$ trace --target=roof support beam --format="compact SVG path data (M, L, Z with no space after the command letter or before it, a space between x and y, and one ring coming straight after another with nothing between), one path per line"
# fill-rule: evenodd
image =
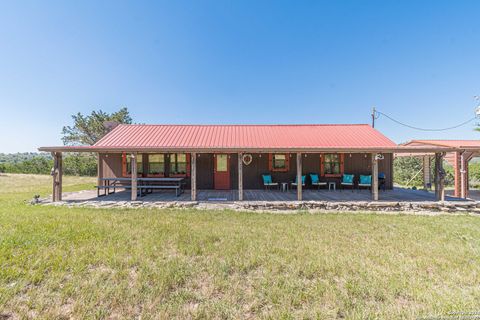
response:
M52 156L54 160L54 166L51 174L53 179L52 201L54 202L63 200L62 199L62 186L63 166L62 153L60 152L52 152Z
M431 159L429 155L424 155L423 158L423 186L425 190L431 189L432 184L431 175Z
M239 201L243 201L243 159L243 153L238 153L238 199Z
M372 173L371 171L372 177L371 186L372 200L374 201L378 201L379 199L379 190L378 185L379 187L378 178L378 162L377 153L372 153L371 156L371 161L372 161L371 165Z
M197 154L195 153L191 153L191 199L192 201L196 201L197 197L197 168L196 164L197 160Z
M443 160L444 154L442 153L436 153L435 156L435 190L436 200L439 201L444 201L445 199L445 193L444 184L445 176L445 172L443 168Z
M297 174L297 199L298 201L302 201L302 157L302 153L298 153L296 154Z
M136 202L137 198L137 153L135 152L130 155L131 159L131 200Z

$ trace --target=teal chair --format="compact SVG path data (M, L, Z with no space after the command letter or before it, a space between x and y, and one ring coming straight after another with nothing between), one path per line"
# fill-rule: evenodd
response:
M296 187L297 189L298 185L297 177L296 177L294 182L291 183L292 188L293 187ZM305 185L306 179L306 175L302 175L302 187L306 186Z
M359 180L358 187L361 188L367 188L371 189L372 185L372 176L370 175L360 175Z
M349 187L352 189L352 193L354 189L354 175L352 174L344 174L343 173L341 182L340 184L343 190L345 187Z
M321 182L319 179L319 178L318 174L310 174L310 177L312 186L317 186L319 190L321 186L322 187L326 187L327 186L327 182Z
M277 182L273 182L271 175L267 174L263 174L265 175L262 175L263 184L265 188L265 190L269 190L267 189L270 188L274 187L278 188L278 186L279 186Z

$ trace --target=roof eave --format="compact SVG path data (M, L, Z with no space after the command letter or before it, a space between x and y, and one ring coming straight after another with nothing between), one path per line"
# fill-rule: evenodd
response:
M293 147L289 148L285 147L271 148L252 148L232 147L228 148L216 147L203 148L181 147L165 147L161 148L157 147L111 147L89 146L80 146L76 147L72 146L53 146L51 147L41 147L37 150L45 152L83 152L108 153L131 152L180 152L215 153L228 153L249 152L253 153L268 152L280 152L293 153L297 152L310 153L337 152L366 153L380 152L389 153L423 153L448 152L459 151L455 148L433 146L429 147L388 146L342 147Z

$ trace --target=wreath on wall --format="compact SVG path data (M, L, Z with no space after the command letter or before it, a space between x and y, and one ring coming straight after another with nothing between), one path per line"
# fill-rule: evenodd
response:
M242 160L244 164L248 166L252 162L253 158L251 154L245 154L242 156Z

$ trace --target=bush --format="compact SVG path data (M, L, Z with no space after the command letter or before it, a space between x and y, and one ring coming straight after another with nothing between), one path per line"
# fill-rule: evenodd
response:
M405 186L423 186L423 173L418 173L423 167L423 163L421 158L417 157L397 157L394 161L394 183Z
M93 154L87 154L83 153L81 154L72 154L65 157L63 165L64 167L64 174L68 175L83 176L96 176L97 172L97 157Z
M394 182L400 185L409 187L416 186L423 186L423 159L419 157L399 157L394 159ZM443 166L446 173L445 182L445 186L450 186L454 185L454 171L452 166L445 162L444 162ZM434 176L435 168L434 161L432 161L431 166L432 182L432 186L434 183ZM479 168L479 181L480 179L480 166Z

